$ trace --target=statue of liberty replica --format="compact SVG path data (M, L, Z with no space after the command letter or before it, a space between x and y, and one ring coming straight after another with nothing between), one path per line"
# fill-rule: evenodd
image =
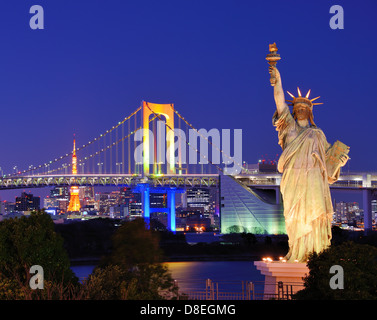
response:
M286 229L289 240L289 251L285 259L289 262L305 262L311 252L319 253L331 244L331 224L333 217L333 209L329 185L337 181L341 169L348 161L349 147L337 140L333 145L328 143L324 132L314 124L313 107L323 103L313 102L320 97L309 99L310 89L304 97L297 87L298 97L288 92L292 99L287 101L293 107L291 112L285 99L281 77L276 65L280 57L277 53L276 44L272 44L267 59L269 63L270 82L274 89L274 97L276 104L276 109L272 120L278 134L278 142L283 150L278 162L278 170L282 175L280 189L283 200Z

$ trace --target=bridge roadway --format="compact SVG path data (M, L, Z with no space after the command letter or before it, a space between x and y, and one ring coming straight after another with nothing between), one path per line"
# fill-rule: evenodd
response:
M45 175L29 175L23 176L17 175L0 177L0 190L5 190L23 188L38 188L48 186L70 186L74 185L85 186L132 186L141 183L149 182L154 185L159 186L217 186L219 182L219 174L173 174L149 175L144 177L140 174L63 174L59 175L49 174ZM353 189L368 188L377 188L377 173L342 173L336 183L330 186L332 188ZM270 188L279 187L282 175L279 173L253 173L251 174L243 174L235 175L234 177L249 186Z
M9 176L0 177L0 190L5 190L25 188L36 188L58 186L131 186L148 183L152 187L218 187L220 184L220 175L216 174L189 174L149 175L144 177L140 174L88 174L66 175L50 175ZM372 217L371 200L377 197L377 173L367 172L342 173L336 183L330 185L330 189L345 192L362 193L363 198L364 220L364 226L365 230L372 230ZM237 179L253 189L274 189L276 192L276 204L281 201L280 189L281 174L277 173L251 173L233 176Z
M149 183L153 187L169 187L213 187L219 185L219 175L215 174L201 174L169 175L151 175L144 177L139 174L87 174L65 175L50 175L13 176L9 176L0 178L0 190L5 190L25 188L36 188L58 186L135 186L141 183Z

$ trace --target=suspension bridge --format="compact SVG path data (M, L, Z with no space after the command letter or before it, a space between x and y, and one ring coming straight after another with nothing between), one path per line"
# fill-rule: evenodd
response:
M127 186L142 195L142 214L145 219L149 219L151 211L149 199L150 193L166 193L168 201L168 229L175 231L175 193L184 193L186 188L197 187L219 188L221 195L221 228L224 233L229 226L236 225L244 226L248 231L254 232L258 230L264 233L284 233L284 224L279 187L281 177L280 173L253 173L242 167L242 160L229 155L232 146L236 151L236 143L242 143L242 136L235 137L231 146L229 130L225 132L230 144L225 147L220 145L221 133L215 130L208 131L196 128L170 104L157 104L143 101L139 107L111 128L86 143L76 147L76 140L72 151L38 165L9 174L5 174L0 177L0 190L62 186L70 187L70 211L79 211L78 186ZM365 228L372 229L371 204L377 185L377 174L369 173L342 173L338 182L330 186L332 190L339 189L355 192L362 192L363 196ZM276 200L274 204L268 203L255 191L265 189L272 189L276 191ZM233 175L226 170L233 167Z
M4 175L0 183L0 188L18 187L8 182L24 178L69 177L74 180L82 176L97 178L115 176L122 177L128 181L136 181L136 177L156 177L164 175L179 175L184 176L188 175L205 176L209 174L217 174L225 168L218 162L219 156L216 163L211 160L211 154L222 154L223 163L234 163L234 157L230 157L218 146L211 142L209 135L197 129L192 125L175 109L173 104L156 104L143 101L141 106L110 129L88 142L78 147L74 146L73 150L40 165L30 166L26 169ZM208 153L208 147L204 145L203 140L217 152ZM235 163L237 167L242 167L240 163ZM186 157L190 153L190 162ZM197 141L201 139L199 148ZM203 153L203 146L207 148ZM196 153L195 159L191 156ZM72 161L75 156L78 160ZM183 123L186 128L181 128Z
M145 219L149 219L151 210L149 200L150 193L167 193L168 205L168 228L175 231L175 194L184 192L186 187L219 187L219 173L224 171L230 163L241 168L241 164L235 163L234 158L226 154L219 145L215 144L212 140L219 141L214 136L217 132L206 133L195 128L175 109L173 104L157 104L143 101L141 106L111 128L83 145L76 147L76 139L72 151L41 164L0 177L0 190L62 186L70 187L70 200L68 211L75 212L80 211L80 203L78 197L78 186L126 186L141 194L142 198L142 214ZM213 153L207 152L210 147ZM218 160L222 157L223 163Z

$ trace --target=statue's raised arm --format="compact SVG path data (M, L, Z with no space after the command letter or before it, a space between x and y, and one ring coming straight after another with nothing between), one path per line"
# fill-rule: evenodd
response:
M269 64L270 82L274 89L274 96L277 108L278 115L281 115L286 108L288 108L287 104L285 103L284 92L282 87L282 83L280 73L276 67L276 63L281 59L279 54L277 54L277 50L276 43L274 43L269 45L269 54L267 54L266 61L267 59Z
M283 90L282 86L282 82L280 73L276 67L277 66L270 66L269 68L270 76L271 74L270 80L271 84L274 88L274 97L279 117L282 113L288 106L285 101L284 91Z

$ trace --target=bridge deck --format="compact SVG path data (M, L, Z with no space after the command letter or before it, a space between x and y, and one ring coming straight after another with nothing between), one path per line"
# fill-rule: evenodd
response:
M70 186L74 185L83 186L134 186L140 183L149 183L154 186L183 186L187 187L204 186L212 187L219 186L220 175L216 174L187 174L149 175L145 177L139 174L61 174L59 175L35 175L17 176L19 175L4 177L0 178L0 190L8 189L29 188L38 188L48 186ZM329 187L333 189L343 189L354 190L366 188L377 188L377 174L373 173L347 173L341 175L338 181ZM243 174L234 176L237 180L241 181L246 185L261 188L276 188L280 186L281 177L281 173L256 173L254 174Z
M190 187L201 186L206 186L210 187L217 186L219 182L219 175L215 174L209 174L203 175L199 174L179 175L152 175L145 177L135 174L78 174L76 175L48 175L26 176L13 176L0 178L0 190L8 189L29 188L37 188L49 186L71 186L75 185L80 186L134 186L141 183L149 183L154 186L186 186Z

